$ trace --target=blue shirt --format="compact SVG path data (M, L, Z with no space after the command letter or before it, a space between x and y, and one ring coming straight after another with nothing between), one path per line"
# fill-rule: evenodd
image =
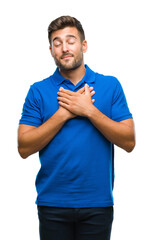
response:
M91 207L104 207L113 205L113 194L112 194L114 182L114 145L106 139L93 125L88 118L79 116L66 122L62 128L46 147L39 152L41 167L37 175L36 181L37 197L36 204L45 206L66 207L76 208ZM61 76L57 67L54 74L45 80L35 83L31 86L24 103L22 116L20 120L20 124L25 124L38 127L49 119L58 109L57 93L61 86L75 92L84 86L85 83L94 88L95 93L94 97L95 101L94 105L104 114L113 120L117 121L121 121L132 117L128 107L124 93L120 83L115 77L102 75L94 72L86 65L86 72L84 77L76 86L69 80Z

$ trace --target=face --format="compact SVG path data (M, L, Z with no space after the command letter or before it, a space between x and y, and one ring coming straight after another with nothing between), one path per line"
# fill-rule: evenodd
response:
M82 43L80 37L78 30L74 27L66 27L66 28L58 30L52 33L50 50L56 64L59 69L64 71L69 70L73 70L77 68L83 64L83 53L85 53L87 49L87 43L85 39Z

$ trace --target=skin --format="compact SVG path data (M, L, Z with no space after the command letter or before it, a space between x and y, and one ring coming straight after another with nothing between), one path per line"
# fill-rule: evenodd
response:
M30 155L39 151L45 147L53 138L59 131L69 119L75 118L77 115L87 117L98 130L111 142L115 144L130 153L134 149L135 143L134 123L132 119L128 119L120 122L116 122L112 120L105 115L101 112L93 105L94 99L92 99L95 93L91 87L90 89L87 84L77 92L73 92L60 87L58 94L59 108L54 115L49 118L45 123L38 127L21 124L18 130L18 151L22 158L26 158ZM75 85L82 79L85 74L84 60L83 55L87 50L87 40L81 41L79 33L77 29L73 27L66 27L66 28L53 32L51 37L51 41L50 52L56 63L62 76L68 79Z
M97 109L93 104L91 100L90 89L89 91L89 87L86 83L85 88L85 94L83 95L66 90L62 88L61 87L60 92L58 92L59 98L58 96L59 104L59 105L77 115L83 116L88 118L99 131L111 142L120 147L128 152L130 152L134 149L135 143L134 124L132 119L128 119L123 121L117 122L114 121L109 118Z
M76 117L76 115L59 105L59 109L55 112L55 114L48 119L45 123L38 127L30 126L31 125L20 124L18 130L18 150L21 157L25 159L26 158L31 155L43 149L54 137L60 130L62 128L66 121L68 121L68 120ZM85 86L78 91L79 94L84 94L85 92ZM94 92L92 86L90 89L91 98L94 94ZM95 100L91 101L94 102L94 101Z
M73 84L75 85L82 79L85 74L86 70L84 64L83 54L87 51L87 41L85 40L81 42L80 36L77 29L73 27L66 27L66 28L56 31L52 33L50 51L53 58L58 67L61 74L64 78L66 78L70 79Z

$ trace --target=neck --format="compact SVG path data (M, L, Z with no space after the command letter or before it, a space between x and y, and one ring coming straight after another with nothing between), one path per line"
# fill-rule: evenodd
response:
M77 68L73 70L61 70L59 69L60 74L65 78L70 80L74 85L77 85L78 82L81 81L85 74L86 70L85 65L84 67L84 63L82 63L81 66L80 66Z

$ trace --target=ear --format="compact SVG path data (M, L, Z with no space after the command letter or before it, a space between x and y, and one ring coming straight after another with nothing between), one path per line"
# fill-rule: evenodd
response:
M87 42L85 39L82 43L83 54L84 53L86 52L88 47Z
M49 49L51 53L51 54L53 58L53 52L51 46L49 46Z

